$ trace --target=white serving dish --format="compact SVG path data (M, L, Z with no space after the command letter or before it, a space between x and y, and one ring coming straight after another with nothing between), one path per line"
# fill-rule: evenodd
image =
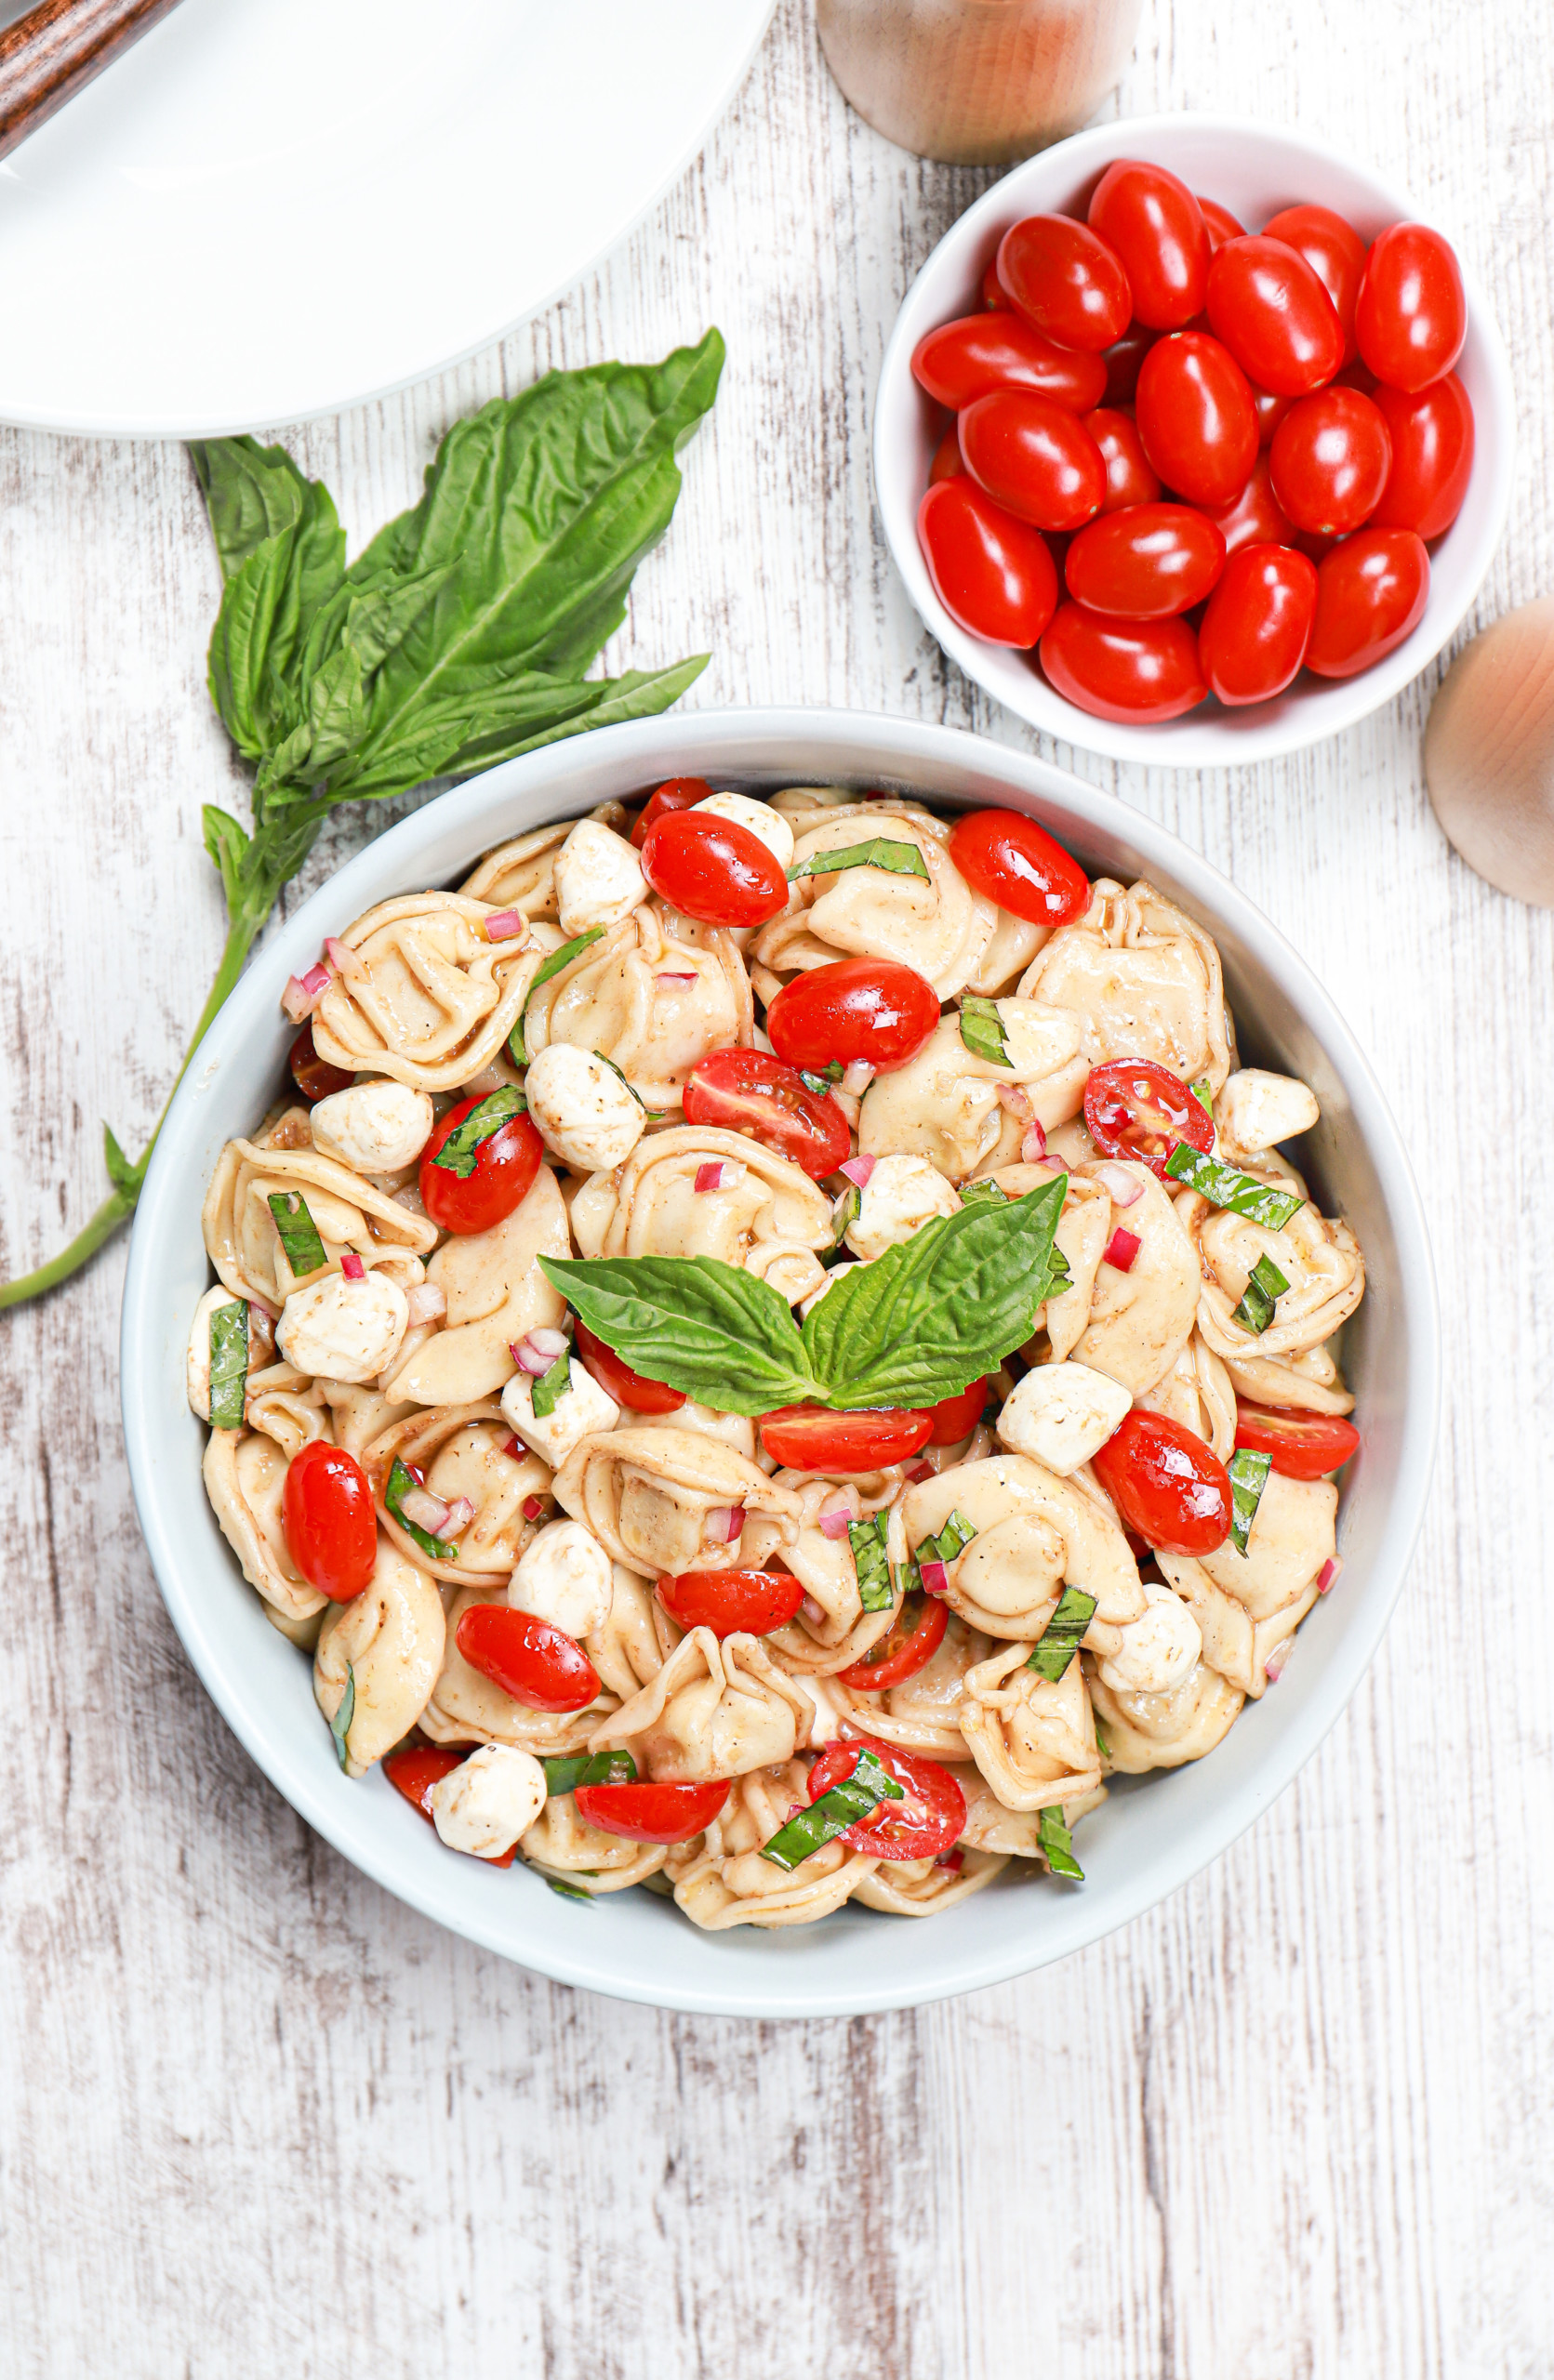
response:
M1223 1851L1282 1792L1338 1716L1374 1654L1403 1578L1426 1500L1436 1433L1440 1355L1431 1263L1420 1203L1396 1126L1349 1029L1299 957L1232 884L1160 826L1054 767L955 731L818 708L700 712L607 729L511 762L434 800L361 852L269 939L212 1025L164 1124L134 1225L122 1326L123 1414L139 1516L169 1612L195 1667L243 1745L291 1804L349 1859L430 1917L523 1964L572 1984L669 2007L750 2016L833 2015L901 2006L980 1988L1069 1954L1150 1908ZM277 1003L286 979L315 959L324 936L392 892L458 881L481 852L504 839L684 773L750 788L829 781L899 787L952 806L1003 803L1035 814L1096 872L1147 876L1215 933L1247 1059L1288 1066L1313 1083L1324 1110L1307 1158L1322 1195L1352 1220L1365 1252L1370 1285L1348 1352L1365 1443L1343 1487L1341 1584L1307 1620L1280 1684L1202 1764L1124 1785L1080 1831L1085 1885L1002 1880L943 1918L910 1922L851 1907L816 1926L782 1932L699 1933L668 1902L638 1890L580 1908L522 1869L498 1872L451 1853L379 1774L348 1782L312 1698L311 1663L270 1626L219 1534L200 1481L204 1431L184 1401L184 1354L191 1314L208 1278L198 1218L221 1144L250 1128L277 1092L292 1032Z
M1468 493L1457 521L1431 551L1431 586L1425 614L1403 643L1374 668L1348 681L1322 681L1304 672L1276 702L1228 709L1212 698L1176 721L1138 726L1099 719L1069 703L1045 681L1033 656L974 638L950 619L933 589L917 541L916 520L931 458L948 417L910 376L910 357L922 337L939 324L980 310L980 281L1006 230L1026 216L1048 211L1083 215L1096 183L1114 159L1135 156L1167 166L1196 191L1220 201L1252 231L1289 204L1320 203L1347 217L1368 242L1392 221L1431 219L1407 195L1309 136L1284 126L1196 113L1128 119L1084 131L1016 167L962 216L929 257L906 297L883 358L875 408L873 449L876 493L887 540L912 602L930 630L963 672L1019 717L1059 740L1141 765L1231 766L1302 749L1384 707L1446 644L1474 601L1503 532L1512 488L1516 414L1508 357L1482 290L1465 266L1469 327L1457 370L1475 409L1476 454Z

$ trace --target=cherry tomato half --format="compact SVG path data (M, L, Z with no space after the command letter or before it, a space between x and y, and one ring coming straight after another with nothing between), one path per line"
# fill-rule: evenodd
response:
M936 447L929 469L928 486L934 486L946 480L963 475L966 468L960 447L957 425L952 422Z
M1251 382L1275 394L1301 395L1323 385L1335 376L1344 360L1345 341L1341 322L1324 285L1303 256L1279 240L1260 235L1228 242L1215 253L1208 273L1207 310L1215 334L1226 345Z
M697 1061L684 1086L684 1109L686 1124L710 1126L744 1133L798 1165L817 1182L834 1171L850 1155L851 1138L847 1119L834 1099L810 1091L794 1066L758 1050L718 1050Z
M1107 169L1091 198L1087 213L1089 224L1110 246L1122 265L1132 294L1134 318L1149 328L1170 330L1184 327L1203 307L1210 252L1209 235L1197 199L1177 177L1157 165L1120 158Z
M1190 627L1179 618L1136 624L1107 618L1073 602L1061 604L1041 643L1040 656L1046 677L1057 692L1091 715L1125 721L1160 721L1181 715L1206 698L1207 690L1199 664L1197 640Z
M1043 335L1068 349L1098 353L1122 337L1134 314L1133 296L1123 266L1112 247L1088 226L1060 214L1031 215L1014 225L1004 236L996 258L998 278L1016 309Z
M766 1452L784 1467L828 1474L868 1472L908 1460L929 1443L934 1425L934 1412L885 1408L842 1411L816 1405L797 1405L778 1409L762 1418L758 1427Z
M839 1673L837 1684L860 1691L883 1691L909 1679L923 1668L941 1644L947 1630L950 1614L948 1603L915 1590L907 1594L885 1636L854 1665Z
M1081 414L1098 404L1106 387L1106 366L1099 357L1054 345L1012 311L966 316L928 332L913 352L911 369L920 385L935 399L958 413L977 399L1002 387L1031 389Z
M931 985L913 970L897 961L855 957L801 972L777 994L767 1009L766 1032L777 1055L791 1064L817 1072L834 1061L867 1063L878 1072L898 1067L917 1054L939 1022L939 1001Z
M1268 1453L1274 1470L1286 1476L1305 1480L1322 1479L1338 1469L1351 1458L1360 1446L1360 1432L1347 1420L1301 1408L1267 1408L1237 1400L1236 1448Z
M1057 595L1056 570L1040 532L993 501L968 475L930 485L922 501L917 524L919 541L936 593L957 624L989 641L1026 650L1035 644L1051 617Z
M1085 417L1083 425L1096 443L1106 469L1107 486L1100 509L1103 517L1127 507L1156 502L1162 494L1160 480L1148 461L1132 412L1109 407L1099 408Z
M896 1861L936 1858L958 1839L965 1825L966 1806L962 1788L949 1771L936 1763L866 1736L829 1744L809 1772L808 1789L811 1805L851 1774L866 1749L906 1791L903 1800L882 1800L867 1817L844 1830L840 1839L853 1850Z
M1143 361L1136 395L1136 425L1148 459L1167 487L1192 503L1210 508L1230 502L1247 483L1258 451L1258 430L1250 386L1231 354L1216 338L1192 331L1159 338Z
M1319 563L1316 614L1305 665L1319 676L1339 679L1354 676L1389 653L1412 632L1428 602L1430 575L1428 556L1420 538L1411 531L1366 527L1333 548Z
M1207 509L1205 516L1218 528L1225 540L1228 555L1252 544L1292 544L1297 533L1279 505L1272 489L1268 456L1260 454L1243 491L1225 507Z
M312 1021L305 1020L288 1052L288 1068L297 1089L310 1105L354 1084L354 1075L330 1064L319 1058L314 1045Z
M432 1787L460 1765L469 1755L468 1751L424 1744L391 1753L382 1762L383 1773L396 1789L432 1824L436 1824L429 1800ZM481 1855L488 1864L502 1868L510 1867L516 1858L518 1846L515 1842L504 1854Z
M960 447L968 472L998 505L1039 529L1063 533L1089 521L1099 509L1107 488L1107 467L1093 438L1074 413L1029 390L1003 390L975 402L958 418Z
M1365 268L1367 251L1362 238L1344 218L1318 205L1298 205L1281 211L1263 227L1263 236L1284 244L1300 254L1321 281L1335 311L1344 337L1344 364L1351 364L1358 351L1354 327L1357 300Z
M1455 373L1449 373L1415 395L1377 384L1374 398L1388 425L1392 443L1392 464L1383 496L1371 516L1371 526L1410 529L1427 542L1445 533L1460 510L1471 475L1475 446L1474 415L1467 393Z
M1229 1536L1233 1497L1228 1474L1206 1443L1182 1424L1163 1415L1135 1408L1094 1457L1095 1471L1126 1527L1137 1532L1154 1550L1194 1555L1214 1552Z
M735 929L759 925L777 914L787 904L789 890L784 870L766 844L749 828L730 819L692 810L661 816L649 829L640 849L643 872L652 889L682 915L716 926Z
M649 829L663 816L688 809L712 797L713 789L706 781L695 778L675 778L668 781L656 789L632 826L630 839L633 846L640 850Z
M1120 338L1105 350L1101 360L1106 367L1106 380L1102 402L1108 408L1132 403L1143 358L1158 335L1136 323Z
M1082 1097L1085 1121L1096 1144L1107 1157L1142 1162L1164 1181L1166 1161L1179 1142L1206 1154L1213 1148L1213 1128L1209 1115L1181 1078L1153 1061L1122 1059L1091 1069Z
M1222 703L1233 707L1268 699L1287 688L1298 672L1308 650L1316 609L1318 581L1316 565L1304 554L1281 544L1266 543L1241 548L1230 559L1208 605L1199 634L1200 658L1209 687Z
M1414 393L1443 377L1456 363L1466 337L1467 313L1464 285L1454 252L1442 236L1419 224L1401 223L1381 232L1371 247L1357 302L1355 326L1360 354L1380 382Z
M1345 536L1367 520L1383 495L1391 465L1391 439L1385 417L1372 400L1351 389L1332 386L1297 402L1278 429L1268 452L1272 491L1284 512L1299 530L1326 536Z
M575 1348L586 1369L616 1402L642 1414L665 1414L678 1409L687 1402L684 1394L637 1373L578 1319L575 1328Z
M377 1520L370 1486L364 1469L348 1450L316 1440L301 1448L286 1467L283 1501L286 1538L292 1559L309 1583L334 1602L347 1603L364 1592L373 1577L377 1554Z
M1065 563L1067 585L1075 600L1095 613L1133 621L1175 617L1207 596L1225 567L1225 544L1219 530L1196 509L1166 502L1131 507L1092 522L1073 538Z
M954 866L975 892L1022 919L1055 929L1082 916L1090 905L1091 884L1080 864L1035 821L1016 812L992 809L963 813L956 819L950 832L950 853Z
M984 1377L972 1382L961 1393L944 1399L928 1410L932 1427L928 1444L936 1446L950 1446L957 1444L968 1437L980 1420L988 1399L990 1382Z
M1211 255L1229 240L1246 236L1245 228L1229 210L1216 201L1198 193L1198 203L1210 243Z
M511 1117L477 1146L473 1171L465 1177L435 1163L437 1153L468 1115L481 1104L482 1093L457 1104L436 1124L420 1157L418 1183L427 1217L441 1228L460 1236L491 1229L520 1205L535 1183L543 1156L543 1142L527 1113Z
M577 1810L585 1822L602 1831L635 1841L657 1844L674 1844L688 1840L710 1825L725 1803L731 1786L727 1779L700 1782L656 1782L644 1780L611 1785L578 1786L573 1795Z
M601 1691L599 1676L577 1640L555 1626L532 1615L499 1605L476 1604L467 1607L457 1625L456 1646L470 1664L525 1707L553 1713L584 1709Z
M737 1568L720 1571L688 1572L658 1579L657 1599L680 1628L688 1631L697 1626L709 1628L720 1640L737 1632L763 1635L790 1622L799 1611L805 1592L801 1580L789 1573Z

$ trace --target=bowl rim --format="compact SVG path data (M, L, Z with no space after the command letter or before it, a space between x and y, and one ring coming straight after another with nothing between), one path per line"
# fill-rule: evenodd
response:
M1007 1980L1086 1947L1156 1906L1226 1851L1295 1778L1336 1721L1370 1666L1408 1569L1428 1494L1440 1412L1441 1353L1434 1275L1424 1212L1404 1144L1374 1072L1325 988L1284 936L1229 879L1168 829L1050 763L949 727L824 707L711 710L609 727L506 763L428 801L337 869L266 941L218 1014L173 1097L150 1165L132 1232L121 1324L121 1407L132 1492L160 1591L189 1659L227 1724L288 1804L352 1863L393 1895L455 1932L553 1979L626 2000L695 2013L767 2018L874 2013L947 1998ZM365 908L396 879L408 881L435 845L460 853L445 873L458 873L495 842L591 805L616 771L640 785L672 753L676 772L795 783L823 744L831 778L869 782L937 766L970 780L973 788L1015 793L1052 823L1120 840L1202 903L1208 926L1255 934L1259 961L1330 1060L1348 1094L1396 1241L1411 1368L1401 1416L1398 1468L1380 1547L1341 1654L1315 1672L1296 1721L1265 1752L1253 1778L1174 1838L1168 1854L1138 1878L1070 1901L1045 1924L982 1955L940 1953L926 1975L883 1959L865 1982L810 1977L791 1953L781 1962L781 1988L748 1980L731 1961L714 1983L666 1981L592 1952L587 1939L512 1938L512 1927L450 1860L425 1884L399 1865L392 1841L360 1800L322 1789L338 1772L319 1768L249 1686L237 1654L222 1645L219 1609L202 1591L201 1561L174 1530L157 1444L166 1329L164 1247L177 1247L187 1168L204 1144L201 1104L221 1068L257 1032L274 1036L279 991L288 974L302 972L343 908Z
M922 622L963 674L1006 709L1056 740L1114 759L1172 768L1229 766L1293 754L1340 734L1383 708L1445 648L1477 599L1505 529L1516 475L1516 398L1509 357L1485 289L1462 258L1462 242L1388 179L1327 141L1284 124L1185 110L1115 120L1079 132L1016 165L960 216L929 253L907 289L882 359L874 401L870 446L875 496L891 558ZM1367 185L1376 204L1399 219L1429 224L1454 242L1468 299L1468 349L1481 360L1491 401L1476 412L1476 449L1470 490L1484 499L1470 538L1463 539L1460 586L1436 612L1436 553L1427 611L1407 640L1369 669L1316 689L1307 681L1264 713L1261 705L1229 712L1211 702L1173 721L1136 724L1096 718L1070 703L1018 655L1024 679L990 680L987 656L1006 652L968 634L950 618L933 589L916 539L916 515L923 490L908 491L891 461L900 433L893 416L908 397L925 403L910 377L910 356L920 338L946 316L931 287L950 256L988 241L992 224L1017 204L1022 182L1043 180L1063 160L1077 181L1121 155L1142 154L1169 166L1173 143L1206 136L1316 159Z

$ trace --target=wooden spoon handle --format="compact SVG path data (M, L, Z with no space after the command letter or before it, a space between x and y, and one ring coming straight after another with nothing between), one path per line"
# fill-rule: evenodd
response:
M0 33L0 156L6 155L133 44L177 4L177 0L39 0L37 5Z

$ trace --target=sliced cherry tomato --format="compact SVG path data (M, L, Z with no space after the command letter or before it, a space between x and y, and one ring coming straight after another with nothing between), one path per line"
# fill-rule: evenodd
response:
M659 1577L657 1592L658 1601L677 1625L687 1631L698 1626L709 1628L720 1640L737 1632L762 1636L791 1620L799 1611L805 1592L801 1580L789 1573L737 1568Z
M969 475L946 480L927 489L920 507L917 524L919 542L936 595L958 625L991 642L1027 649L1035 644L1051 617L1057 594L1056 570L1040 531L1003 509Z
M787 904L789 891L784 870L768 846L747 826L714 814L692 811L662 815L649 829L640 849L643 872L652 889L683 915L711 925L736 929L759 925L777 914Z
M920 341L911 360L912 374L927 393L957 413L982 396L1005 386L1031 389L1081 414L1090 411L1099 403L1106 387L1106 366L1099 357L1054 345L1011 310L965 317L936 327Z
M521 1205L537 1178L545 1147L528 1114L511 1116L477 1146L473 1171L464 1176L435 1163L437 1153L468 1115L482 1103L483 1093L456 1104L436 1124L421 1156L418 1178L426 1216L440 1228L462 1236L490 1229Z
M1161 1414L1135 1408L1094 1457L1095 1472L1115 1506L1125 1527L1136 1530L1153 1550L1198 1556L1214 1551L1229 1537L1233 1497L1228 1474L1206 1443L1183 1424Z
M1316 615L1305 665L1319 676L1338 679L1353 676L1390 652L1411 633L1425 611L1429 590L1429 559L1422 541L1411 531L1365 527L1335 546L1319 562Z
M1386 488L1371 517L1371 526L1410 529L1427 542L1445 533L1459 512L1470 481L1475 447L1475 424L1470 402L1457 375L1449 373L1415 395L1376 384L1375 402L1387 422L1392 443L1392 463Z
M1217 202L1198 193L1198 203L1210 243L1211 254L1229 240L1246 237L1245 228L1229 211Z
M976 892L1023 919L1055 929L1082 916L1091 903L1091 885L1082 866L1038 823L1017 812L991 808L961 814L950 831L950 851L953 865Z
M987 1377L972 1382L960 1395L946 1397L929 1410L932 1428L928 1443L935 1446L949 1446L958 1444L969 1436L979 1421L987 1402L990 1384Z
M914 1590L906 1595L887 1634L856 1664L839 1673L837 1684L858 1691L883 1691L904 1682L923 1668L941 1644L947 1630L950 1614L948 1603Z
M1275 394L1302 395L1329 382L1344 362L1345 339L1340 320L1326 288L1303 256L1279 240L1258 235L1225 243L1214 255L1208 273L1207 310L1213 329L1254 384Z
M1096 443L1079 418L1070 411L1030 390L1003 390L976 401L958 417L960 447L968 472L999 506L1039 529L1061 533L1077 527L1098 511L1107 488L1106 466Z
M1106 367L1106 381L1102 401L1106 407L1116 407L1132 403L1143 358L1158 335L1136 323L1120 338L1105 350L1101 360Z
M1122 337L1135 311L1129 279L1114 249L1090 227L1063 215L1048 214L1024 218L1004 235L997 256L997 275L1016 311L1043 335L1065 348L1098 353Z
M476 1604L467 1607L457 1625L457 1648L472 1667L525 1707L552 1713L584 1709L601 1691L599 1676L578 1641L548 1621L505 1606Z
M1091 198L1087 213L1089 224L1110 246L1122 265L1130 287L1136 322L1155 329L1183 328L1203 307L1211 248L1208 232L1198 201L1181 179L1158 165L1120 158L1108 168Z
M1297 533L1279 505L1272 489L1268 456L1260 454L1244 489L1230 504L1206 510L1205 516L1218 528L1225 540L1228 555L1252 544L1293 544Z
M1064 568L1069 590L1077 602L1095 613L1132 621L1175 617L1209 594L1224 566L1226 551L1222 534L1200 510L1175 503L1154 503L1127 508L1092 522L1072 538Z
M966 468L960 447L957 426L952 422L936 447L929 469L928 484L934 486L946 480L963 475Z
M731 1790L728 1779L699 1782L656 1782L644 1780L613 1785L578 1786L574 1793L575 1805L585 1822L600 1830L630 1840L657 1844L679 1844L704 1831L719 1814Z
M908 1460L928 1444L934 1428L934 1412L884 1408L841 1411L816 1405L797 1405L778 1409L764 1417L758 1425L765 1451L783 1467L829 1474L868 1472Z
M1177 717L1205 699L1207 692L1199 663L1196 636L1182 619L1133 624L1105 617L1071 602L1060 606L1041 643L1040 657L1047 678L1057 692L1091 715L1124 721L1151 722Z
M1381 232L1371 247L1356 306L1355 327L1360 354L1380 382L1414 393L1443 377L1456 363L1465 341L1467 325L1466 295L1454 250L1440 234L1419 224L1401 223Z
M1317 566L1305 555L1282 545L1266 543L1241 548L1230 559L1208 605L1199 634L1201 664L1211 690L1222 703L1233 707L1268 699L1285 689L1298 673L1308 645L1317 605Z
M867 1817L844 1830L840 1839L853 1850L894 1861L936 1858L958 1839L965 1825L966 1806L962 1788L947 1769L919 1754L908 1753L868 1736L831 1742L810 1770L808 1787L811 1805L854 1772L862 1752L867 1749L905 1790L904 1800L882 1800Z
M1272 492L1287 517L1303 532L1328 536L1346 536L1368 519L1382 497L1391 466L1391 438L1384 416L1373 401L1350 388L1330 387L1297 402L1278 429L1268 452Z
M1010 301L997 278L996 258L986 267L981 284L982 302L985 309L990 311L1008 311Z
M1297 400L1293 396L1270 392L1253 386L1252 391L1258 430L1259 445L1262 450L1269 446L1280 425Z
M1206 1154L1213 1148L1213 1121L1181 1078L1153 1061L1122 1059L1091 1069L1083 1094L1084 1120L1096 1145L1107 1157L1142 1162L1164 1181L1166 1161L1179 1142Z
M851 1154L851 1134L845 1115L833 1098L809 1091L796 1067L757 1050L724 1049L709 1053L695 1064L684 1090L684 1109L686 1124L710 1126L743 1133L797 1164L817 1182L834 1171Z
M1334 307L1344 335L1344 364L1353 362L1358 350L1355 334L1356 303L1366 266L1366 245L1352 225L1331 210L1317 205L1298 205L1281 211L1263 227L1263 237L1282 242L1300 254L1321 281Z
M1230 502L1247 483L1259 448L1256 417L1248 381L1229 351L1215 338L1192 331L1163 336L1151 347L1141 368L1136 397L1136 425L1148 459L1167 487L1192 503L1210 508Z
M1127 507L1156 502L1162 493L1161 482L1147 459L1132 412L1105 406L1085 416L1083 425L1095 441L1107 471L1107 488L1100 509L1103 517Z
M616 1402L642 1414L665 1414L678 1409L687 1402L684 1395L660 1382L651 1381L634 1371L579 1319L575 1327L575 1348L586 1369Z
M329 1064L319 1057L314 1045L312 1021L310 1017L304 1022L288 1052L288 1067L297 1089L311 1106L325 1097L352 1087L355 1078L353 1074Z
M432 1787L464 1763L469 1752L431 1745L410 1747L388 1755L382 1762L383 1773L405 1799L434 1827L435 1821L429 1799ZM506 1852L497 1855L475 1855L486 1858L486 1863L501 1868L511 1867L519 1848L515 1842Z
M1274 1470L1286 1476L1305 1480L1319 1480L1336 1471L1353 1456L1360 1445L1360 1432L1347 1420L1301 1408L1267 1408L1237 1400L1236 1448L1268 1453Z
M923 1047L939 1021L939 1001L931 985L913 970L897 961L855 957L801 972L776 995L767 1009L766 1032L777 1055L793 1065L818 1072L835 1060L844 1065L862 1061L880 1072L904 1065Z
M633 846L640 849L649 829L663 816L689 809L712 797L713 789L706 781L695 778L675 778L668 781L656 789L632 826L630 839Z
M286 1538L292 1559L311 1585L335 1602L349 1602L364 1592L373 1577L377 1555L377 1520L370 1484L361 1465L348 1450L316 1440L301 1448L286 1466L283 1500Z

